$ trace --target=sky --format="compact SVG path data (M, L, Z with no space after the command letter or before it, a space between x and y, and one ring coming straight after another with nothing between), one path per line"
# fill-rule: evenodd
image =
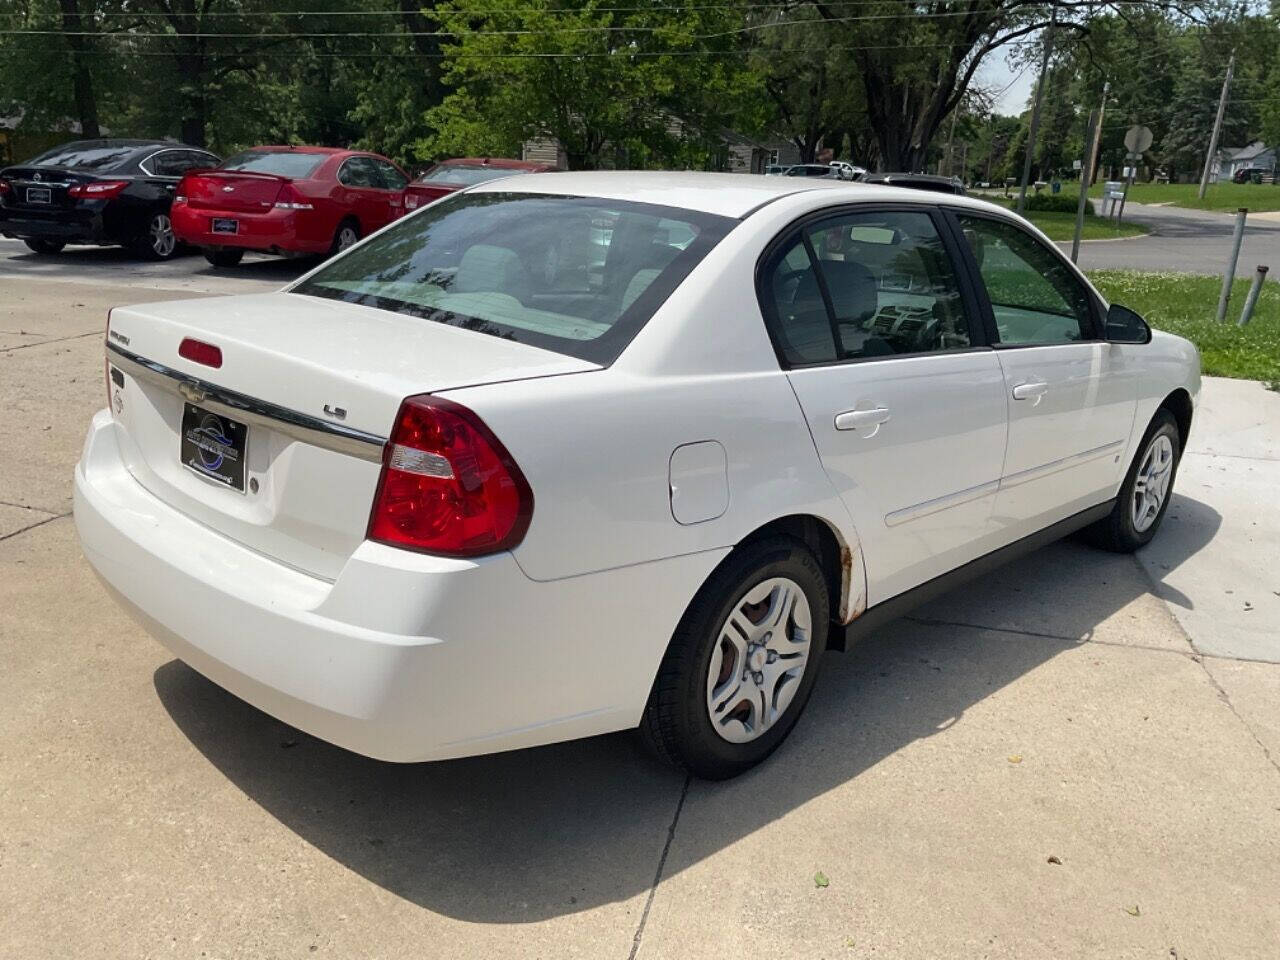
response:
M976 76L979 85L992 88L998 93L995 109L998 114L1016 116L1026 109L1027 102L1033 91L1036 78L1036 70L1032 65L1016 70L1010 67L1005 61L1004 56L996 53L981 66Z

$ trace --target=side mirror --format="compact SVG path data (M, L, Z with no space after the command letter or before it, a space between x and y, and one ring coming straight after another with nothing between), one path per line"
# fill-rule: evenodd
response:
M1151 329L1145 320L1135 311L1117 304L1111 304L1106 317L1104 338L1108 343L1145 344L1150 342L1152 338Z

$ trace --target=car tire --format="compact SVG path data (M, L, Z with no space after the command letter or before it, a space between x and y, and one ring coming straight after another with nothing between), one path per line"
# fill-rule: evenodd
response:
M827 584L813 551L802 541L786 536L774 536L741 545L712 573L683 616L663 658L640 724L641 739L657 758L705 779L720 780L739 775L772 754L793 728L811 692L827 642L830 606Z
M172 259L178 252L179 243L173 231L169 213L165 211L155 211L147 220L143 233L136 237L131 245L136 255L143 259L159 261Z
M348 217L339 224L330 247L329 256L333 256L343 251L361 239L361 234L358 222Z
M202 251L206 259L213 267L226 268L234 267L240 263L244 255L244 251L238 248L228 247L205 247Z
M1146 432L1122 484L1111 514L1086 529L1086 538L1094 545L1114 552L1131 553L1148 543L1155 535L1169 506L1181 454L1181 439L1177 423L1170 411L1161 407L1156 414Z
M61 252L64 248L66 244L60 242L34 239L29 239L24 241L25 245L33 252L40 255L55 255Z

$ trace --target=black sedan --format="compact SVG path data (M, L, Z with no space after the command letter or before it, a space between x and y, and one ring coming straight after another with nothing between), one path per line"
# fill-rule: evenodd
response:
M178 181L189 170L217 166L220 158L204 150L170 142L142 140L101 139L74 142L57 147L27 162L0 170L0 235L21 239L37 254L56 254L67 244L122 245L147 259L168 259L178 248L168 215Z

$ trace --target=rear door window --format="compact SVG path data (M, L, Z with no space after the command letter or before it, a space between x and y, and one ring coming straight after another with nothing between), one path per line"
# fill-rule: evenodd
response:
M362 157L352 157L345 161L340 168L338 175L339 182L346 186L354 188L374 188L381 189L383 185L377 169L370 159Z
M578 197L488 192L456 194L396 224L296 284L290 292L368 305L526 343L598 363L610 363L689 272L737 221L727 218L653 205Z
M968 348L972 343L971 325L952 260L931 215L920 210L839 214L808 225L781 248L766 265L761 297L781 355L791 365L880 358Z

